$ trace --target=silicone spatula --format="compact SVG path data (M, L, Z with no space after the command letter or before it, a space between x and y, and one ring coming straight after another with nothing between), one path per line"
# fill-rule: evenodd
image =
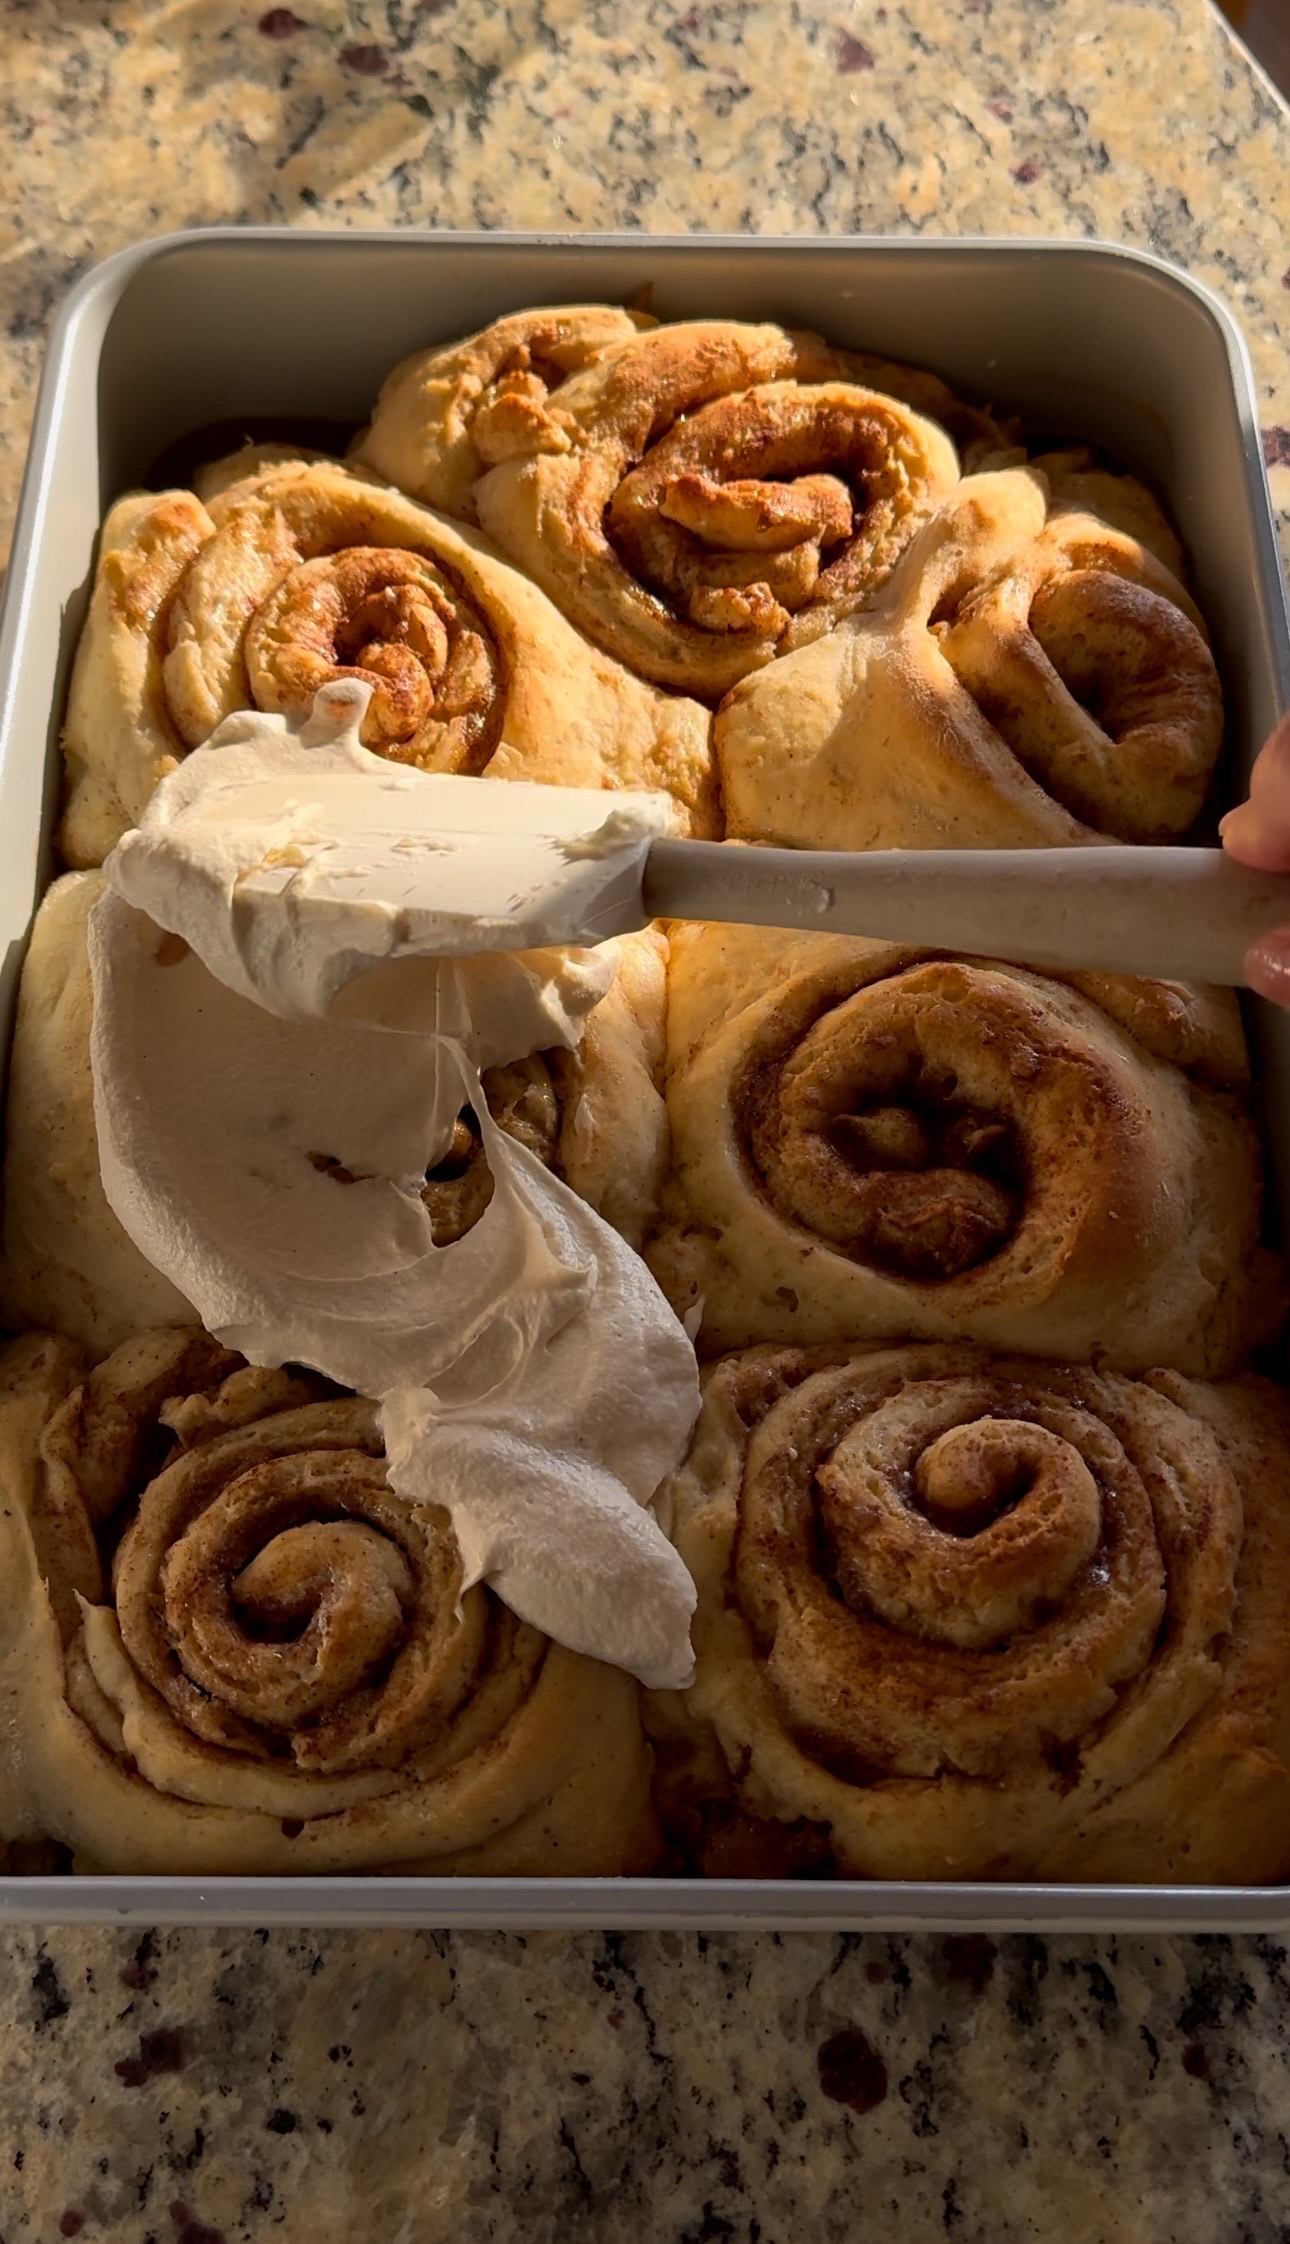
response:
M268 864L243 874L239 890L248 906L332 925L342 946L356 915L397 912L400 953L448 956L558 944L590 945L662 918L733 922L898 941L1046 967L1091 969L1239 986L1250 943L1276 925L1290 925L1290 877L1251 872L1215 849L1116 845L1052 849L824 852L680 839L664 830L674 818L668 797L471 779L401 772L397 788L348 787L331 802L325 781L304 791L315 815L296 864ZM267 799L278 781L245 790L244 815L257 823L282 806Z
M1214 849L1117 845L1042 849L826 852L677 839L670 797L475 779L393 768L358 750L361 768L333 768L311 752L292 769L260 774L241 769L234 749L189 759L163 786L141 829L127 836L109 864L109 877L127 898L168 926L167 898L210 886L218 920L242 954L325 953L337 986L376 960L593 945L659 918L732 922L890 940L1046 967L1091 969L1239 986L1249 944L1275 926L1290 925L1290 877L1250 872ZM183 849L183 879L175 885L175 848Z

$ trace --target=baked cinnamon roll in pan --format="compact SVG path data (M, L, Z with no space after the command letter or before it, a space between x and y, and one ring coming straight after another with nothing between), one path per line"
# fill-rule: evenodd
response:
M973 456L991 456L1008 441L988 416L965 407L932 375L833 347L815 334L731 321L707 320L655 325L602 346L556 383L511 344L517 323L505 320L464 345L426 354L395 372L358 454L411 492L480 524L590 638L642 677L710 701L751 671L872 601L919 525L959 479L955 431Z
M462 1591L462 1559L445 1511L397 1496L387 1484L375 1406L301 1373L254 1370L195 1328L140 1333L84 1378L79 1352L59 1336L30 1334L0 1355L0 1555L7 1595L0 1631L0 1837L58 1839L87 1867L147 1874L336 1872L361 1869L512 1875L605 1874L649 1869L658 1850L636 1682L624 1672L557 1647L480 1585Z
M1105 976L1050 977L1005 965L832 938L696 925L675 930L670 981L668 1095L673 1161L650 1263L679 1312L702 1311L700 1347L711 1353L757 1341L971 1337L1001 1347L1145 1370L1161 1363L1206 1376L1232 1369L1276 1330L1286 1299L1281 1261L1261 1247L1262 1189L1258 1138L1246 1104L1248 1069L1237 1006L1230 994Z
M5 1154L0 1199L0 1312L9 1328L48 1327L75 1339L96 1360L149 1324L187 1322L195 1316L188 1302L130 1241L105 1196L100 1173L90 1052L94 1002L87 946L87 918L104 887L101 873L67 874L47 892L36 918L20 983L7 1101ZM589 1014L578 1049L541 1052L484 1072L483 1091L501 1128L534 1153L636 1247L654 1221L667 1158L666 1116L661 1094L666 944L660 934L645 931L606 947L617 969L607 993ZM438 1245L449 1245L471 1227L491 1198L492 1182L475 1119L467 1108L457 1120L452 1142L427 1175L423 1194Z
M679 1858L713 1874L1193 1883L1277 1880L1290 1873L1290 1671L1283 1642L1290 1581L1290 1406L1282 1390L1252 1377L1210 1386L1164 1371L1136 1379L955 1345L750 1351L715 1366L689 1458L667 1487L663 1508L699 1590L693 1689L653 1697L649 1719L661 1757L656 1792Z
M641 1372L644 1311L579 1268L571 1409L545 1355L512 1426L487 1385L488 1470L465 1490L509 1491L525 1441L547 1475L509 1554L547 1567L569 1610L595 1591L612 1623L586 1657L511 1610L505 1563L476 1563L428 1446L401 1479L400 1450L448 1399L422 1380L400 1420L374 1371L329 1365L380 1403L296 1365L260 1370L210 1336L108 1207L95 1132L87 926L109 853L171 770L241 709L294 717L337 677L368 684L362 741L395 766L670 794L688 834L839 849L1159 842L1184 838L1204 816L1224 728L1222 689L1178 537L1146 487L1085 450L1025 450L1017 428L925 372L782 325L576 304L521 310L395 367L347 461L258 442L201 470L192 489L126 495L108 514L65 719L64 860L32 931L12 1049L0 1254L0 1640L0 1860L134 1873L652 1874L1241 1883L1290 1878L1290 1399L1265 1376L1290 1290L1265 1236L1262 1163L1240 1016L1228 994L771 930L687 925L623 940L575 1048L534 1049L453 1082L423 1185L418 1138L401 1188L435 1255L505 1220L508 1160L551 1196L567 1186L647 1261L707 1365L703 1411L678 1469L697 1398L694 1356L635 1256L608 1242L675 1342L685 1413L658 1459L622 1402L634 1371L647 1429L659 1423L661 1377ZM611 1421L640 1469L628 1525L646 1510L681 1616L648 1681L683 1679L692 1575L694 1684L649 1691L617 1665L625 1615L647 1635L663 1604L559 1525L594 1422ZM142 968L166 989L168 1033L124 1037L109 1087L156 1055L133 1113L197 1082L176 1140L201 1146L213 1043L186 940L142 922ZM311 1193L370 1183L361 1160L290 1141ZM250 1158L296 1257L295 1219L251 1099ZM258 1095L265 1076L243 1022L231 1040Z
M332 461L278 460L214 490L207 504L185 490L119 500L105 522L90 611L74 669L63 737L69 784L59 846L73 866L95 865L138 817L159 779L235 710L255 707L282 714L308 708L317 690L336 677L359 677L374 688L363 731L364 744L392 760L424 768L588 786L661 788L673 794L686 828L709 835L718 829L707 712L682 696L659 694L582 640L540 591L473 533L440 519L397 492Z
M715 734L730 835L797 846L844 848L1037 846L1105 839L1150 843L1181 839L1201 813L1223 736L1222 694L1199 610L1159 550L1176 556L1176 542L1142 487L1123 477L1055 472L1052 490L1036 465L969 477L955 488L911 543L879 600L735 687L718 709ZM1063 489L1102 498L1105 483L1117 510L1153 543L1060 501Z

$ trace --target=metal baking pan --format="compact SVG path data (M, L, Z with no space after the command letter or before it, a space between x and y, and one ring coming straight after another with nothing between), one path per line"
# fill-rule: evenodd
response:
M1159 260L1118 246L1064 242L604 237L217 229L162 238L114 256L76 284L54 329L41 385L0 630L0 1049L6 1045L26 931L45 880L58 777L58 731L71 661L87 601L96 533L106 504L199 430L217 423L361 422L385 373L407 352L535 302L648 299L662 318L725 315L819 328L833 340L930 367L969 395L1018 413L1047 436L1102 445L1161 492L1186 542L1231 712L1226 797L1239 797L1252 753L1290 700L1290 635L1247 356L1238 329L1216 298ZM0 1921L546 1927L1255 1931L1290 1931L1290 1889L663 1880L441 1879L357 1876L313 1879L0 1878ZM1283 1237L1290 1245L1290 1018L1251 1008Z

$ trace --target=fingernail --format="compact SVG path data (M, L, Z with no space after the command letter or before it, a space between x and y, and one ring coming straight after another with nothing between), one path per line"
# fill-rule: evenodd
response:
M1257 994L1282 1007L1290 1008L1290 928L1282 928L1271 932L1252 946L1246 955L1245 970L1249 985Z

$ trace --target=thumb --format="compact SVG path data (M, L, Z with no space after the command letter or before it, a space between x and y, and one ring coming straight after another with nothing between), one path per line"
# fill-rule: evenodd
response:
M1290 713L1282 719L1256 758L1251 777L1249 800L1227 814L1221 821L1219 830L1224 848L1236 859L1258 870L1282 870L1290 868Z

